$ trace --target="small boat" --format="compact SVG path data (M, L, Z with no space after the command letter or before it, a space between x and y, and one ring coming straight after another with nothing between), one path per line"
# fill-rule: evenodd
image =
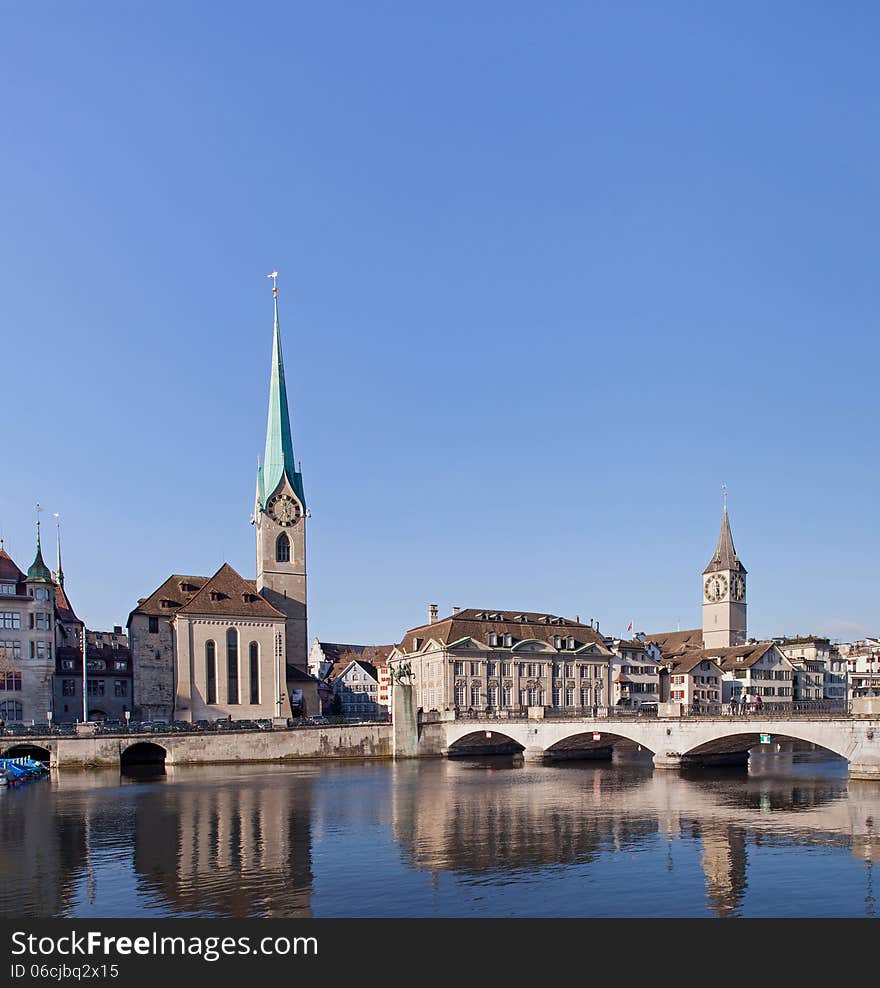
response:
M49 774L48 768L43 763L26 756L13 758L0 758L0 779L7 785L13 785L43 777Z

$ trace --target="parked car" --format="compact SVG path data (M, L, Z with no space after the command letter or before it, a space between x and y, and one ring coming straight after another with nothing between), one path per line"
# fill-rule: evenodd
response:
M274 726L271 719L257 719L255 723L259 730L272 730Z
M311 717L306 718L306 723L313 725L325 725L330 723L327 717L323 715L316 715Z

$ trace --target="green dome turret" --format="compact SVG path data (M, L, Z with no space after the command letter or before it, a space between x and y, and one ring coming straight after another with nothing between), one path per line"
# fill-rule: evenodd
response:
M27 582L34 582L53 583L52 575L49 569L44 562L41 551L40 530L39 521L37 523L37 546L35 558L27 572Z

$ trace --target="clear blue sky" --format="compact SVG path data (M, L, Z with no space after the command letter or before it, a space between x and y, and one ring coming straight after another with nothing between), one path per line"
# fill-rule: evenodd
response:
M599 620L608 632L699 625L702 571L714 546L726 480L734 538L750 576L750 632L760 635L817 631L845 638L879 630L877 405L880 198L877 51L880 11L875 3L444 3L57 3L6 5L0 47L2 227L0 250L4 426L0 519L9 549L23 567L33 556L33 503L63 513L67 586L76 609L92 628L116 624L171 572L211 574L223 560L254 576L252 508L256 459L263 445L271 340L271 290L265 274L277 266L294 439L309 499L310 636L380 643L425 620L428 604L545 610Z

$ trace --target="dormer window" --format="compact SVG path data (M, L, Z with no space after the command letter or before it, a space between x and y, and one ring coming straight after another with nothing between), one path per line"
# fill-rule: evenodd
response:
M176 601L168 599L160 599L160 605L163 609L167 609L179 607L181 605Z
M558 650L562 648L562 640L561 636L556 635L553 639L553 643L554 647Z
M419 637L413 637L413 649L417 651L421 648L423 643L423 639Z
M513 638L512 634L508 633L504 635L503 643L505 647L511 647L513 644Z
M186 581L180 581L178 585L181 592L188 593L193 593L198 591L198 587L191 583Z
M228 599L228 595L222 592L218 591L211 591L209 595L211 600L216 602L221 600Z
M489 633L487 637L489 647L497 647L498 643L498 637L499 637L497 633Z
M575 639L572 637L568 637L566 641L568 649L575 649Z

